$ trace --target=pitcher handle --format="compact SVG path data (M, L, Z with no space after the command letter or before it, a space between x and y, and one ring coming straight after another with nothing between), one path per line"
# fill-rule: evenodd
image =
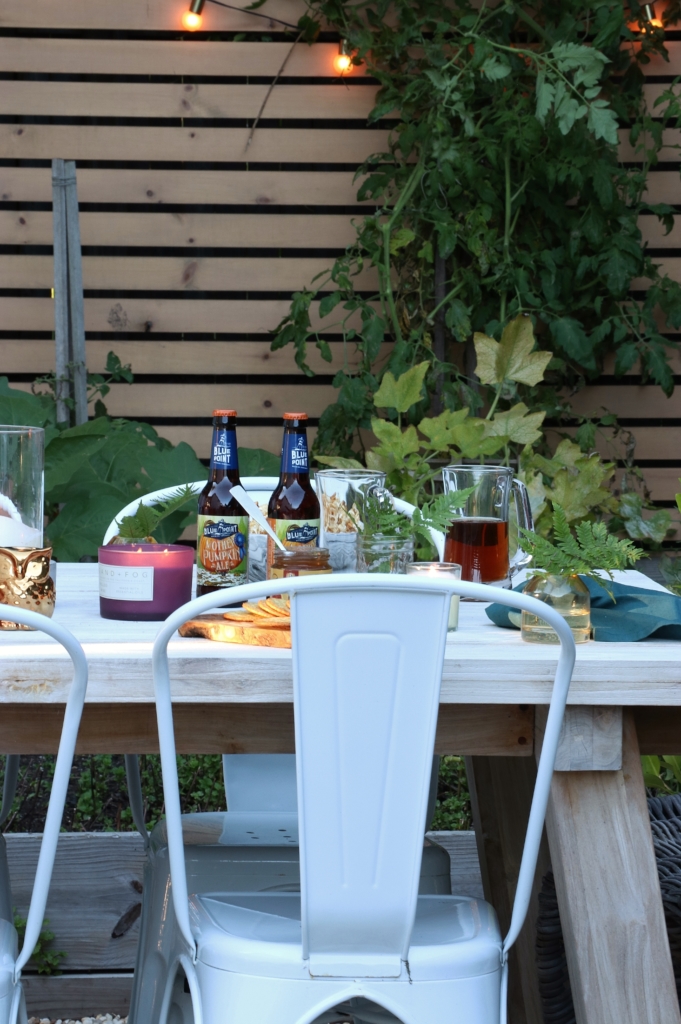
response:
M518 527L533 531L534 526L529 495L525 483L514 477L513 484L513 490L514 494ZM513 558L510 562L511 574L528 565L532 557L522 549L519 539L518 547Z

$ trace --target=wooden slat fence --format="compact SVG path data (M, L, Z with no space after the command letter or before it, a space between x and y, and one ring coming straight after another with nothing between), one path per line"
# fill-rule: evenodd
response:
M102 370L110 348L134 367L136 384L114 387L107 402L112 413L148 419L173 441L188 440L204 459L208 452L210 411L215 404L239 408L241 443L278 450L281 412L292 405L306 407L314 421L335 395L330 380L344 358L342 343L332 335L333 364L327 365L312 350L309 361L320 376L308 381L297 371L291 350L270 353L268 332L286 311L291 292L309 283L354 236L350 220L361 213L353 172L365 156L384 147L386 132L365 126L376 88L359 69L341 80L332 67L338 44L328 35L315 45L297 44L272 95L251 145L246 148L250 127L291 45L276 18L295 25L304 8L301 0L269 0L255 15L206 5L203 33L183 34L179 27L186 0L0 0L0 368L18 387L53 369L52 235L50 161L56 157L78 161L88 362L91 370ZM642 387L635 372L618 382L610 372L574 399L578 413L614 410L638 437L638 453L657 502L671 505L681 470L681 397L665 400L658 388ZM654 218L645 217L641 226L648 246L673 277L681 274L681 223L667 237ZM669 149L650 177L650 199L681 207L678 152ZM647 96L651 103L681 70L681 32L668 33L669 63L656 59L647 66ZM622 141L622 158L634 159L627 140Z
M204 33L183 35L179 23L186 1L31 0L22 6L3 0L0 5L0 317L2 345L0 368L19 387L53 368L51 161L55 156L78 161L88 366L101 371L110 348L134 367L136 384L115 386L106 400L111 413L150 420L171 441L188 440L203 458L208 454L210 412L215 405L238 407L241 443L278 450L282 411L303 406L315 420L335 395L330 380L345 358L339 337L329 336L334 359L330 367L311 351L311 365L321 374L309 382L296 367L291 350L271 353L269 332L287 311L291 292L308 284L352 239L351 217L363 213L352 181L357 166L370 153L385 146L386 132L365 126L376 88L359 70L341 80L332 67L338 43L297 44L247 149L251 125L292 43L271 16L295 25L305 6L298 0L268 0L264 18L206 6Z

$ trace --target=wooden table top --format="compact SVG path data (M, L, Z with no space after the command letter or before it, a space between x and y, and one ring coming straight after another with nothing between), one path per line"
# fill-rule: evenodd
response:
M496 628L485 615L482 604L461 603L459 630L448 639L441 697L441 703L482 704L541 704L549 701L557 647L523 643L519 631ZM91 666L87 703L152 703L151 648L160 624L105 620L99 617L97 564L63 564L58 565L55 619L71 630L83 645ZM291 651L227 645L177 636L169 645L174 700L187 703L286 703L292 701ZM681 706L681 643L660 640L631 643L590 643L579 646L569 701L573 704ZM0 632L0 704L64 703L70 678L68 659L55 642L39 633ZM619 581L656 589L664 589L638 572L617 573Z

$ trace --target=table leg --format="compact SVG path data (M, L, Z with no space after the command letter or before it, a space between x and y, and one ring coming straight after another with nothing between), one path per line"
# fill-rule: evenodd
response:
M616 771L572 771L555 773L547 818L547 829L576 1015L578 1024L681 1024L649 822L633 712L624 709L622 768Z
M466 763L485 897L494 907L499 917L502 935L508 930L536 774L534 758L472 756L465 759ZM544 838L539 856L533 896L525 925L510 955L509 998L508 1024L543 1024L536 968L535 951L537 905L536 897L543 875L550 867L547 842Z

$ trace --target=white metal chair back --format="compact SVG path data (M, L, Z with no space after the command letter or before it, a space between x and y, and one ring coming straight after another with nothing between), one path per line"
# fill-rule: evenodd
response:
M30 611L2 605L1 618L45 632L64 647L73 664L73 679L69 692L50 794L46 819L26 925L24 943L14 965L14 983L18 983L22 969L30 958L40 937L65 805L78 732L86 693L88 672L86 659L81 645L69 631L42 615ZM20 988L17 984L10 1021L15 1021L19 1010Z
M561 645L511 919L502 950L505 987L507 954L520 932L529 903L562 722L575 656L575 642L564 618L543 603L519 593L461 581L400 576L341 575L292 579L285 584L292 595L293 659L300 828L303 943L312 970L333 978L342 971L358 977L389 976L407 952L413 922L450 597L454 594L528 610L544 619L557 632ZM201 596L167 618L154 643L153 662L174 908L178 925L191 956L196 957L196 944L190 926L167 653L167 643L184 620L223 604L224 594ZM258 599L281 590L281 580L235 587L229 596L235 601Z
M386 575L362 577L347 589L297 592L292 603L293 670L298 786L303 953L314 976L398 977L407 958L418 892L449 605L447 593L385 585Z
M134 514L141 505L149 505L167 498L177 491L178 487L187 486L191 488L194 494L198 495L206 485L206 479L186 484L181 483L153 491L133 500L118 513L107 528L102 542L105 546L118 532L118 526L123 518ZM262 491L267 498L278 482L278 477L243 477L241 483L245 490L250 493Z

